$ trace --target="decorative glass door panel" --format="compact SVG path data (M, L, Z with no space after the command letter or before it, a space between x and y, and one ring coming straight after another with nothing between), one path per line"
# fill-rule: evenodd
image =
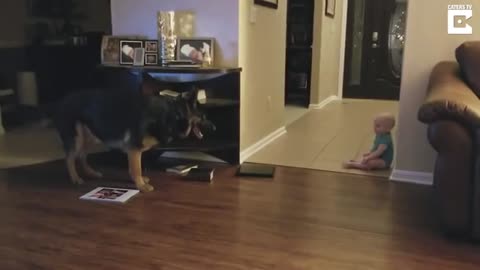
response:
M393 0L349 0L345 58L344 89L344 97L351 98L388 99L398 100L405 36L406 3Z

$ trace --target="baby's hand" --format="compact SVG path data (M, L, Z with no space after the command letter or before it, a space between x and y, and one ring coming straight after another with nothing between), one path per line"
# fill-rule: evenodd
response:
M365 153L361 156L365 157L369 155L371 153Z
M363 164L367 163L367 162L369 159L369 154L366 155L362 158L361 163Z

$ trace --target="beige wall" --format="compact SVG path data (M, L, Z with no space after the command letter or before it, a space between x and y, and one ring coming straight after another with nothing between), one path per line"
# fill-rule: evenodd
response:
M284 89L285 67L286 41L286 1L279 1L278 10L257 6L257 21L253 24L249 22L249 16L250 6L253 1L239 0L239 65L243 68L241 84L241 149L243 150L274 131L283 126L284 106Z
M342 41L341 37L342 31L343 9L348 0L336 0L336 15L332 18L324 15L325 1L315 1L314 37L312 57L312 79L311 104L318 104L330 96L338 94L339 83L338 76L340 65L340 50Z
M399 115L396 164L396 169L401 170L425 172L432 172L434 162L434 152L428 143L426 136L426 127L417 120L417 112L425 96L429 75L434 65L441 60L454 60L454 49L466 40L480 39L480 1L474 0L453 1L449 0L411 0L408 4L406 39L399 111ZM474 35L447 35L447 8L448 4L473 4L473 17L471 23Z

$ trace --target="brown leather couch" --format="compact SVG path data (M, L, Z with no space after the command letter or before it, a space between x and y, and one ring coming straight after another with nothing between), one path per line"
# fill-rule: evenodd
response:
M467 42L456 48L456 55L457 61L446 61L438 63L431 72L426 99L418 112L418 119L428 125L428 140L437 153L434 172L434 186L435 200L442 225L446 232L454 235L472 237L480 240L480 98L480 42Z

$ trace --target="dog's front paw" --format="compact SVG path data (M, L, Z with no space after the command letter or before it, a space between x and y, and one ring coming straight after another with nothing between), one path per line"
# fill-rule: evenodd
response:
M72 183L75 184L79 185L84 184L84 180L82 178L78 177L74 178L72 178Z
M102 178L103 176L103 174L97 171L93 170L89 171L91 170L87 171L86 170L86 175L87 173L88 177L95 178Z
M145 193L146 192L150 192L154 190L154 187L152 185L148 184L144 184L140 186L137 185L137 187L140 191Z
M150 182L150 178L143 176L142 177L144 182L147 184Z

